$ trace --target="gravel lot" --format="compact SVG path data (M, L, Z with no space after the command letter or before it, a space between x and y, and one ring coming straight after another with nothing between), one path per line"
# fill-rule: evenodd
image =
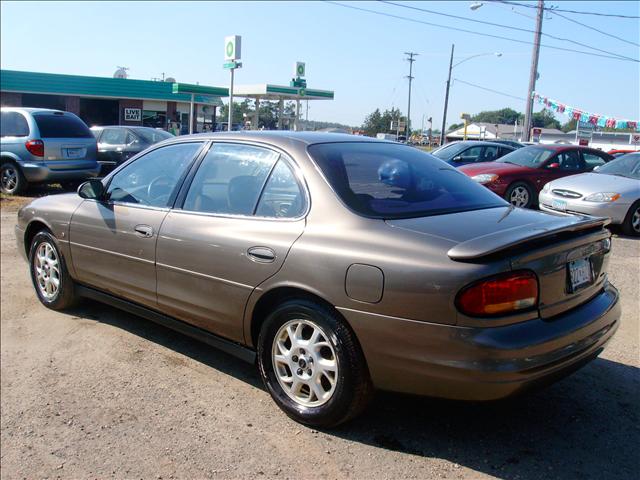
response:
M13 228L19 200L1 200L1 478L7 478L361 478L477 478L494 477L511 479L556 478L637 478L640 465L640 291L640 240L614 237L610 276L622 293L623 319L620 329L601 357L570 377L541 392L505 402L479 405L440 401L381 393L363 416L335 431L317 431L296 424L279 411L263 388L254 367L145 320L96 303L87 302L73 311L59 313L42 308L33 292L26 265L16 251Z

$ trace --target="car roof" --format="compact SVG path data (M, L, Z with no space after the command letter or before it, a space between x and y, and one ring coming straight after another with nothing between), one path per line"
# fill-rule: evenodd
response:
M443 146L455 144L474 145L482 145L497 146L504 147L505 145L509 147L510 145L503 143L484 140L462 140L458 141L450 142L448 143Z
M90 128L93 129L115 128L138 129L146 129L157 130L156 128L152 127L141 126L119 125L95 125Z
M19 111L29 113L70 113L72 112L67 112L63 110L53 109L42 108L22 107L2 107L1 111Z
M255 141L269 143L281 147L285 147L293 142L308 145L324 143L381 143L398 145L398 143L380 139L364 136L345 134L340 133L316 132L274 131L234 131L230 132L210 132L180 136L165 142L177 142L189 139Z

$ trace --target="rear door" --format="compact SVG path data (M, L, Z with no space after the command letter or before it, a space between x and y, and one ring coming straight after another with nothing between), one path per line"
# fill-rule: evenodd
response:
M602 166L610 160L611 156L602 152L597 151L593 150L581 150L581 154L583 159L584 167L585 171L590 171L594 170L594 168Z
M292 244L303 232L308 202L306 192L293 163L281 153L264 147L243 144L217 143L212 146L195 173L192 180L187 180L178 198L177 207L169 213L163 223L157 245L158 302L163 311L200 327L236 341L244 341L242 323L245 305L253 289L280 269Z
M104 128L98 140L98 160L102 163L112 166L118 165L122 160L123 151L126 146L127 129L123 128L112 128L108 127Z
M76 116L68 112L37 112L32 114L38 130L39 137L44 143L44 160L51 169L58 170L78 168L78 164L84 161L95 161L97 153L96 144L96 139L84 122Z
M161 225L166 216L175 193L197 153L202 147L204 142L186 142L157 148L142 156L115 174L106 187L106 194L102 200L85 200L73 214L70 227L70 239L72 262L79 281L85 284L151 307L156 307L156 272L155 261L156 245Z

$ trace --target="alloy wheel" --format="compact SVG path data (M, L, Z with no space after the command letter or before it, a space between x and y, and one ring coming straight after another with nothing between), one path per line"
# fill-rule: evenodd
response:
M60 287L61 280L60 263L55 249L49 242L42 242L38 247L33 259L36 278L36 283L39 291L43 298L49 301L53 301L57 297Z
M339 367L337 357L333 346L326 333L316 324L310 320L294 319L281 326L274 338L272 348L272 361L275 374L281 387L288 396L297 403L306 407L317 407L324 404L330 400L336 388Z
M9 193L13 192L16 188L18 183L18 173L15 167L11 166L6 166L2 171L0 177L0 184L5 192Z
M635 232L640 233L640 207L633 212L632 220L631 221L632 227Z
M517 207L524 207L528 204L529 200L529 193L527 189L523 186L519 186L514 188L510 195L510 200L509 198L511 204Z

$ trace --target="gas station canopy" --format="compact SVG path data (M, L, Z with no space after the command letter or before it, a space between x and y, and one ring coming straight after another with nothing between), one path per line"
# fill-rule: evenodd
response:
M253 129L257 129L259 120L258 115L260 100L275 100L279 102L278 109L278 130L282 129L282 117L285 100L292 100L296 102L296 114L294 120L294 130L298 130L298 120L301 100L334 100L334 92L327 90L310 89L306 88L268 84L258 84L256 85L242 85L234 86L233 91L234 96L249 98L254 99L256 103L254 117L251 123Z

